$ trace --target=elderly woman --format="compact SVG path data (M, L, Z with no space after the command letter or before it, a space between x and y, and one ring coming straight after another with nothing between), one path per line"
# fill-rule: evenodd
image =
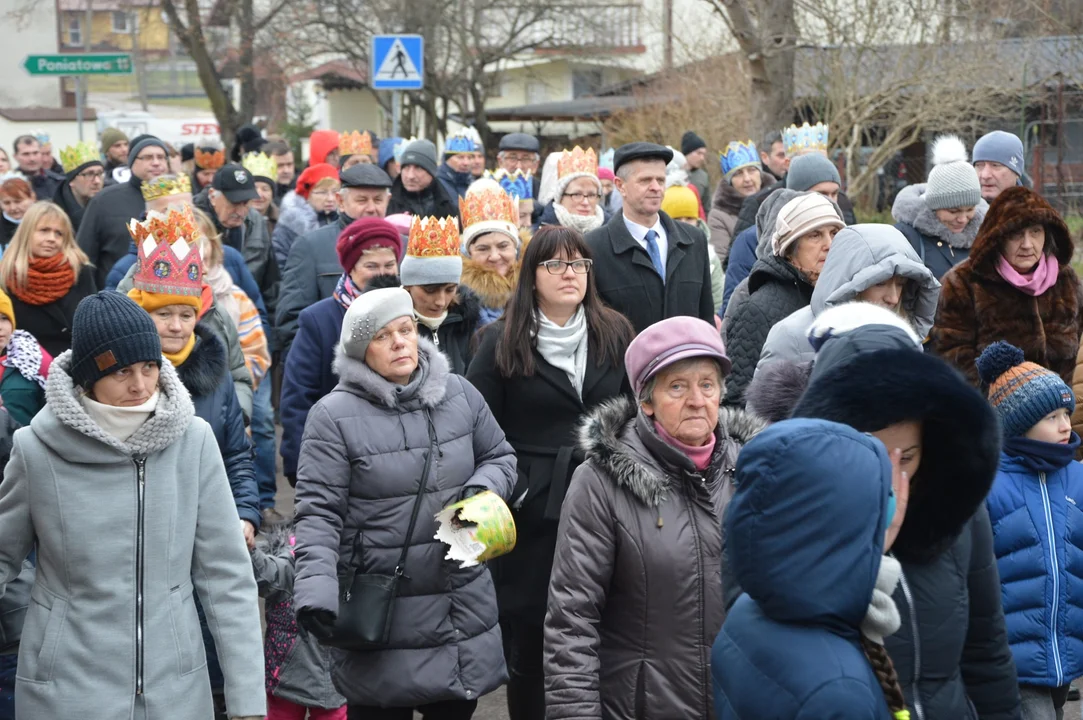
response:
M38 567L21 641L16 692L16 716L30 719L80 716L90 707L96 717L206 719L214 714L195 601L196 596L215 622L211 626L225 676L225 701L229 718L262 718L265 713L260 621L256 587L221 456L209 425L194 416L192 403L171 364L163 360L159 337L152 319L129 299L111 291L85 298L74 315L72 349L53 362L48 381L46 407L17 436L0 491L0 589L18 575L23 559L36 547Z
M427 340L419 339L411 296L400 287L368 291L354 300L345 315L334 362L340 385L312 408L307 422L297 472L295 609L301 626L334 645L335 621L340 609L339 576L346 571L400 577L386 641L365 650L333 650L332 680L347 699L350 720L410 717L413 708L432 718L470 718L479 698L507 681L493 583L484 565L464 567L444 559L448 547L436 540L434 515L457 500L487 490L509 499L515 478L515 456L478 390L448 369L447 359Z
M518 224L518 211L513 200L497 182L484 178L472 183L465 197L460 200L460 212L464 228L461 238L461 250L464 260L460 283L473 290L481 302L481 326L485 325L501 317L517 286L520 269L520 252L522 241Z
M580 446L587 459L574 474L561 515L544 629L547 718L646 720L665 718L714 719L708 650L724 619L721 576L721 525L738 450L759 429L744 412L719 406L730 364L714 326L682 315L649 326L628 347L624 364L638 403L625 398L611 400L593 411L580 430Z
M1001 339L1023 350L1026 359L1056 372L1066 382L1071 383L1083 325L1083 289L1072 265L1073 246L1067 225L1060 216L1040 195L1022 186L1006 189L991 205L967 259L945 274L933 334L934 350L977 386L979 381L975 360L986 346Z
M609 219L600 205L603 189L598 173L597 157L593 149L583 150L577 146L572 150L562 150L557 161L557 178L553 199L544 207L538 225L559 225L577 230L584 234L603 225Z
M905 235L922 260L938 280L953 267L967 258L988 209L988 203L982 199L977 173L968 161L965 145L954 135L938 137L932 149L933 168L929 174L927 183L908 186L898 193L891 211L897 228Z
M715 190L707 220L710 230L710 243L724 265L735 234L734 230L741 207L745 199L753 195L770 182L770 178L761 168L761 162L754 143L750 140L744 143L731 141L719 158L723 179Z
M755 264L748 278L748 295L734 301L728 309L725 329L726 345L733 362L733 373L725 399L727 404L743 406L745 390L752 378L768 333L775 324L810 303L813 290L822 271L834 237L845 224L834 202L816 192L807 192L795 197L782 206L773 227L768 250Z

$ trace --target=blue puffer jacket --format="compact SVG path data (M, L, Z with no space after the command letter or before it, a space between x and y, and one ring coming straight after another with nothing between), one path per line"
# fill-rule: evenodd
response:
M866 615L881 564L892 471L886 450L879 441L843 425L827 421L802 419L778 422L747 443L738 458L734 483L737 488L724 520L726 555L744 593L733 605L714 644L711 665L715 688L715 707L719 720L736 720L740 718L866 720L891 720L890 711L873 669L860 644L859 626Z
M1009 640L1020 683L1042 686L1060 686L1083 675L1083 507L1083 465L1070 460L1066 466L1047 474L1039 472L1034 461L1029 458L1009 455L1006 450L1001 456L1000 468L987 502L994 533L994 546L1002 588L1002 598Z

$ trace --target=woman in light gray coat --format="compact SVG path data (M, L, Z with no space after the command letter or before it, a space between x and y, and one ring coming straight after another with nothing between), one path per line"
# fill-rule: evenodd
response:
M808 340L808 332L815 319L826 309L856 300L868 302L885 307L895 312L912 327L919 340L926 338L933 325L941 285L920 259L902 233L892 226L883 224L858 224L841 230L835 237L812 295L810 304L792 313L772 327L764 344L756 370L760 371L765 365L781 360L796 362L813 361L816 352Z
M214 714L194 591L206 610L222 664L227 709L231 718L262 718L265 713L259 610L255 582L223 463L210 427L194 415L192 403L169 362L164 362L152 319L128 298L109 291L84 298L74 314L72 349L54 360L46 389L46 406L27 428L19 429L0 490L0 589L18 575L23 558L36 546L37 573L22 635L16 682L16 716L25 720L52 720L61 718L206 720Z
M448 547L435 539L435 514L459 499L489 489L507 500L517 477L515 455L479 392L463 378L450 373L447 359L427 340L419 339L411 296L401 288L374 289L358 297L347 310L334 365L340 384L312 408L305 427L297 474L295 607L299 624L317 637L331 639L339 604L338 574L355 562L360 573L394 574L404 545L409 545L386 645L369 651L332 650L334 683L347 700L350 720L410 717L416 708L429 720L470 718L480 697L507 681L493 582L485 566L465 567L444 559ZM414 501L420 502L415 531L407 538ZM432 463L426 476L426 456Z

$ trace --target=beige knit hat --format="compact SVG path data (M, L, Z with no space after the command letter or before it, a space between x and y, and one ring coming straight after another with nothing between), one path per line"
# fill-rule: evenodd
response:
M785 204L779 211L771 241L773 254L780 257L785 256L792 245L801 237L816 229L827 226L843 228L845 224L832 202L824 196L815 192L809 192L796 197Z

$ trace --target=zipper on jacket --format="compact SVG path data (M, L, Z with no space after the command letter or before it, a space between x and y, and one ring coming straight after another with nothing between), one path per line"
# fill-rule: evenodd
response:
M1052 608L1051 612L1050 633L1054 663L1058 686L1063 685L1063 670L1059 654L1057 635L1059 603L1059 569L1056 552L1056 546L1051 507L1046 479L1046 475L1043 471L1039 476L1049 548L1053 586Z
M688 504L689 518L695 543L694 550L696 555L699 581L699 631L701 653L702 687L705 692L704 707L710 707L713 702L712 691L708 688L713 688L713 682L710 676L710 659L707 647L702 640L705 634L704 617L706 602L705 598L703 557L701 549L702 544L695 516L696 511L694 494L696 491L683 482L685 499ZM706 480L702 475L691 474L691 477L698 478L705 486Z
M134 457L134 461L137 469L137 527L136 552L136 695L141 696L144 691L144 519L145 475L146 457Z
M900 585L908 607L913 639L914 653L914 661L913 698L916 720L924 720L925 717L920 695L921 651L918 621L915 605L906 579L905 572L900 571Z

